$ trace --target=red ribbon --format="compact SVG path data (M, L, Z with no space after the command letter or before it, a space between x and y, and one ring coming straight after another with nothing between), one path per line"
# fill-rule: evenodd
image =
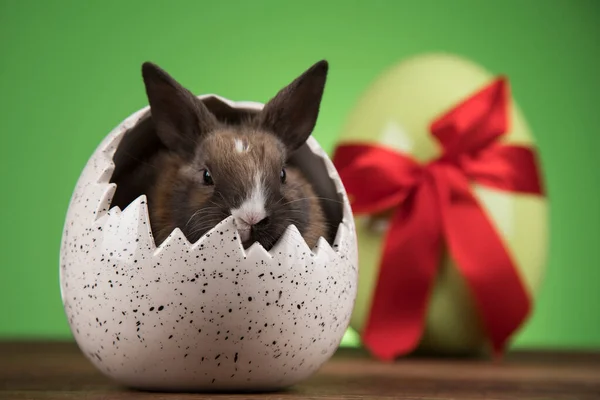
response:
M362 337L364 344L374 356L384 360L390 360L410 352L418 346L424 326L429 297L440 260L442 246L444 241L468 285L496 355L502 353L508 339L527 317L530 310L530 299L512 259L495 229L471 191L471 183L511 192L544 195L534 150L524 147L499 144L498 139L507 132L509 91L506 79L500 78L460 104L431 125L431 132L443 146L442 156L423 166L407 155L378 145L345 143L337 147L333 159L351 200L353 211L356 215L394 210L386 236L379 274L369 316Z

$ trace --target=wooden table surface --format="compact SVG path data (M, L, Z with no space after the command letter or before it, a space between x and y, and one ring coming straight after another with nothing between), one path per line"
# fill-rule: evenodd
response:
M256 399L518 399L600 399L600 354L529 352L512 353L499 363L482 360L452 359L403 359L392 364L381 363L373 360L360 350L342 349L309 380L283 392L270 394L234 395L169 394L136 392L118 386L102 375L84 358L73 343L5 343L0 343L0 400L41 399L87 399L91 400L108 399L229 399L233 398Z

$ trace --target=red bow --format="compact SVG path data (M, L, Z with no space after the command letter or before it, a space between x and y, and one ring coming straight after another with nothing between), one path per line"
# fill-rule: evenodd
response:
M369 316L362 336L364 345L378 358L389 360L414 350L421 338L430 294L444 241L470 289L495 352L501 354L508 339L526 318L530 310L530 299L515 266L496 231L471 191L470 182L507 191L543 195L535 154L530 148L499 144L498 139L507 131L508 85L504 78L500 78L431 124L431 131L441 144L444 151L439 158L423 166L406 155L377 145L345 143L336 149L333 159L352 202L353 213L370 214L395 209L386 237L379 274Z

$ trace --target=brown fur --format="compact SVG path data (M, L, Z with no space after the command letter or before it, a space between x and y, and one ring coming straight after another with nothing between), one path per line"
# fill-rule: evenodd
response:
M157 133L166 148L150 161L155 177L147 192L152 229L157 243L163 242L175 228L179 227L190 241L194 242L225 218L247 198L255 185L255 177L259 172L265 187L265 208L269 215L262 223L253 226L251 238L243 245L247 247L257 241L270 250L291 223L296 226L309 246L314 247L320 237L328 239L326 218L317 195L300 170L286 164L290 155L307 140L316 121L327 68L321 63L314 66L280 92L261 112L237 124L228 124L219 120L199 101L156 66L144 64L144 77ZM214 184L206 184L203 178L204 170L209 170ZM235 140L241 140L248 151L236 151ZM280 175L283 168L288 178L282 184Z
M308 220L307 227L304 231L300 231L307 244L310 248L314 247L320 237L327 239L327 225L325 216L321 205L318 198L309 182L304 177L298 169L288 169L288 178L298 184L296 191L288 194L290 199L308 198Z

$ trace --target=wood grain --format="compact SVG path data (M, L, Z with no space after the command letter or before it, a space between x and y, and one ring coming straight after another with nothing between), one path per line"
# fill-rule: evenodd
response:
M110 399L250 399L495 399L545 399L600 399L600 353L572 353L526 352L511 353L502 362L468 359L440 359L408 358L389 364L376 361L360 350L342 349L309 380L283 392L264 394L176 394L136 392L118 386L102 375L85 359L73 343L3 342L0 346L0 399L41 399L87 399L91 400Z

